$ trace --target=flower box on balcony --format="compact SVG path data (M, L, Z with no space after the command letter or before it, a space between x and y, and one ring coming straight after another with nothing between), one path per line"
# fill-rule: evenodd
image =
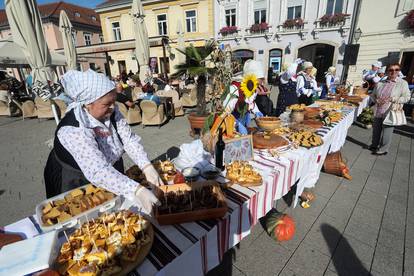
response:
M259 33L263 33L267 31L270 27L267 22L261 22L263 23L254 24L249 28L250 33L254 34Z
M282 26L285 29L289 29L287 30L294 29L302 29L304 26L304 22L302 18L298 18L294 19L288 19L284 22Z
M233 34L238 32L238 28L235 26L227 26L222 28L221 28L219 32L222 36L225 36Z
M320 26L323 27L332 27L340 25L342 25L345 23L346 19L349 15L350 14L339 13L335 13L337 14L329 15L325 15L320 18Z
M409 29L414 32L414 10L411 10L407 15L405 19L406 24Z

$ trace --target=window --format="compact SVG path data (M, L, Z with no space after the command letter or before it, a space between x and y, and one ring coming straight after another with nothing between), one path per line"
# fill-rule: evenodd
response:
M185 11L186 15L186 28L187 32L196 32L196 22L197 18L196 16L196 12L195 10Z
M76 12L74 13L76 17L80 17L80 13L78 12Z
M288 7L288 15L287 19L292 19L301 18L302 16L301 11L302 13L302 6L291 6L293 7Z
M76 31L73 30L72 33L72 39L75 46L77 43L76 34L77 36Z
M99 35L100 43L104 43L104 36L103 35Z
M114 40L117 41L121 40L121 34L120 23L118 22L112 22L112 27Z
M236 9L227 9L226 11L225 9L225 14L226 26L236 26Z
M89 33L84 32L84 35L85 45L89 45L93 44L91 42L91 34Z
M399 0L397 12L396 16L398 16L410 11L410 10L414 9L414 0Z
M257 24L261 23L266 22L266 9L262 9L260 10L255 10L254 15L254 20L255 24Z
M326 14L331 15L333 14L342 13L343 7L343 0L327 0L327 5Z
M157 14L158 28L159 35L167 35L167 15L165 14L159 14L158 16Z
M265 0L254 0L253 4L254 10L254 23L257 24L261 23L266 22L266 15L267 1Z

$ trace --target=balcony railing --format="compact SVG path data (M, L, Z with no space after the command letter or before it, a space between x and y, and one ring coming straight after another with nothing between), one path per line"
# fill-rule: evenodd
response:
M349 25L350 21L350 15L346 14L335 14L333 15L326 15L319 19L314 22L316 30L317 29L323 29L321 30L328 29L339 29L347 25Z

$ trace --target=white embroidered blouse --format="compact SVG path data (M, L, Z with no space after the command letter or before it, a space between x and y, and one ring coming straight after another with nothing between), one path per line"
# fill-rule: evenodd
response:
M141 169L145 166L150 163L149 159L140 142L141 138L133 132L119 111L115 106L115 120L119 136L116 133L116 131L109 118L103 123L97 120L87 113L89 123L87 127L82 127L64 126L58 131L57 136L63 147L72 155L88 181L118 195L122 195L128 198L132 199L139 184L116 170L112 165L121 158L125 151L129 156Z

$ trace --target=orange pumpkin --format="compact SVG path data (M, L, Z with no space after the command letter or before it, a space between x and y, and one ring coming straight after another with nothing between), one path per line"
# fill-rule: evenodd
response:
M266 217L266 226L268 234L276 240L280 242L283 241L287 241L293 238L296 230L295 223L293 219L289 215L280 213L276 211L270 211Z

